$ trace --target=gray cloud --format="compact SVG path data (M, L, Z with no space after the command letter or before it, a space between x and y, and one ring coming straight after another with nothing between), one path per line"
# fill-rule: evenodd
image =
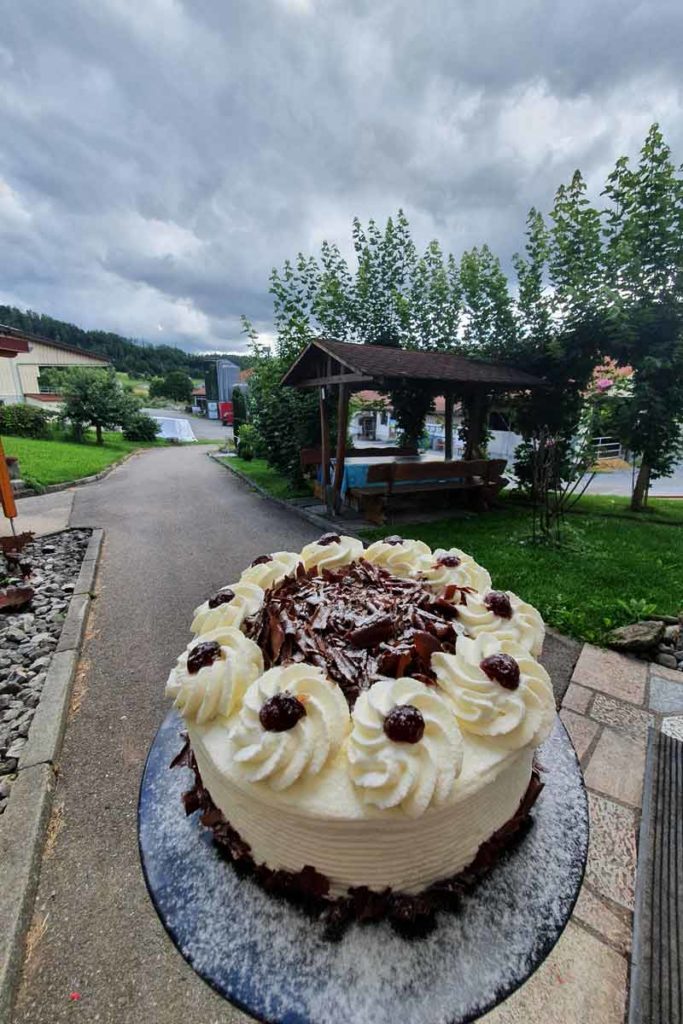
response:
M92 326L197 349L240 348L239 314L246 311L267 333L271 308L267 291L270 268L329 237L349 252L351 217L383 219L403 205L420 245L435 236L452 252L487 240L507 266L521 241L528 206L549 207L556 186L581 166L596 196L610 166L622 152L635 153L651 120L659 120L679 159L683 150L680 52L683 6L668 0L580 0L574 3L439 0L418 6L411 0L230 0L63 0L59 5L27 0L6 7L0 46L0 299Z

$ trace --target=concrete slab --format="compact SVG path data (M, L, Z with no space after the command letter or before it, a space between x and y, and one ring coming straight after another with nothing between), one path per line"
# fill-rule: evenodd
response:
M650 684L650 694L649 705L651 710L665 714L683 714L683 687L676 683L666 679L653 675Z
M550 675L558 709L562 705L565 694L570 684L573 671L582 649L581 643L564 636L549 628L546 632L543 653L540 660Z
M572 677L573 682L638 705L643 704L648 667L646 663L611 651L598 648L586 643L581 652Z
M646 736L637 737L609 728L604 728L583 776L588 787L636 808L641 808L646 742Z
M55 532L66 528L69 522L74 499L74 490L70 489L54 493L23 498L17 500L18 517L14 521L15 529L19 532L30 531L38 535ZM9 521L3 517L2 533L10 531Z
M579 759L583 758L601 727L589 719L570 710L563 708L560 713L560 717L567 729Z
M78 659L78 652L74 649L55 653L52 659L45 681L40 701L30 728L27 745L22 750L19 762L19 771L44 763L55 764L61 748L71 687Z
M595 793L589 793L590 821L590 842L586 875L586 879L597 892L628 910L633 910L634 902L636 855L636 819L635 812Z
M43 836L50 812L54 774L49 765L38 765L20 772L12 788L12 797L5 812L0 819L0 864L2 868L2 878L0 886L0 1021L8 1021L16 979L21 966L24 936L33 911L33 902L40 869Z
M56 652L72 650L79 648L85 626L85 622L90 602L89 594L79 594L72 597L62 630Z

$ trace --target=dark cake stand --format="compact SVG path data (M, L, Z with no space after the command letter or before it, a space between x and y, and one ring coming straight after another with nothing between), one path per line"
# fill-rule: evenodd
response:
M163 722L150 749L140 791L139 838L142 863L151 898L173 942L199 975L226 998L257 1019L274 1024L376 1024L465 1024L488 1012L523 984L551 951L567 923L582 883L588 844L588 813L584 785L574 751L560 720L539 755L546 785L532 813L536 824L516 847L507 853L464 901L458 915L440 913L436 929L425 938L408 940L394 933L388 924L351 927L339 943L324 942L321 925L308 919L300 909L274 899L247 879L239 878L212 846L211 832L199 826L196 814L186 818L180 795L192 785L192 774L186 767L169 771L169 763L179 751L182 722L174 711Z

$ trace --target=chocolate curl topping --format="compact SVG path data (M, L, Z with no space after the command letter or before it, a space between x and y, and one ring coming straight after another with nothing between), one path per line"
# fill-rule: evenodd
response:
M379 677L413 675L431 683L435 679L430 662L434 651L455 652L456 634L452 621L457 615L456 608L438 598L420 581L395 577L385 569L361 559L348 565L320 571L315 566L307 571L299 569L296 576L287 578L267 592L262 609L244 624L245 632L262 650L266 667L305 662L320 668L339 685L351 708L362 690L367 690Z
M205 641L197 644L190 650L187 660L187 669L189 674L196 674L203 667L209 666L221 657L221 647L218 641Z
M500 617L509 619L513 616L513 611L509 597L506 592L494 591L489 591L484 598L484 603L487 608Z
M212 609L224 604L231 602L235 598L235 593L229 588L223 588L208 601L208 607Z

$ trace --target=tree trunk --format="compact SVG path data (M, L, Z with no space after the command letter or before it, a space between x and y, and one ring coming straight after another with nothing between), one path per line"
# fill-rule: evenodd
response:
M100 424L95 424L96 434L96 443L99 445L103 444L102 427Z
M649 487L651 469L647 463L642 461L638 474L631 500L631 510L636 511L642 511L644 507Z

